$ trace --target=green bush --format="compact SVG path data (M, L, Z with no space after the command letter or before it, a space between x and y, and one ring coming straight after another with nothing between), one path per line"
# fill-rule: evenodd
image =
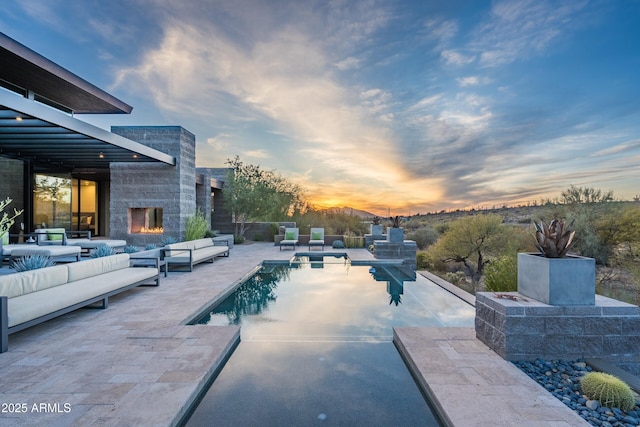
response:
M189 241L201 239L205 237L205 235L209 229L209 225L203 212L198 208L195 214L187 219L185 225L185 241Z
M245 237L241 235L234 235L234 244L241 244L245 242Z
M10 266L12 268L17 272L28 271L47 267L55 265L55 262L51 260L49 256L43 255L33 254L35 255L28 255L15 259L11 261Z
M91 253L90 258L94 258L104 257L114 255L116 254L116 250L109 246L105 245L100 245Z
M211 238L216 237L219 233L219 232L215 230L207 229L204 236L206 238Z
M487 290L494 292L512 292L517 291L517 253L504 255L493 260L486 266L484 280Z
M415 241L418 249L424 249L431 245L437 241L439 237L439 233L435 229L430 226L423 226L407 234L407 239Z
M611 407L615 407L625 411L631 410L636 406L635 397L629 386L625 382L614 376L606 373L598 372L591 372L582 377L580 384L583 392L590 400L598 400L602 406Z

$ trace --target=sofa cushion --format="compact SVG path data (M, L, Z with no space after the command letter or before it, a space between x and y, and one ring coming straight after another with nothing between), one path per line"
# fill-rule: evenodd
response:
M66 265L69 271L69 276L68 281L71 282L101 274L129 267L129 255L125 253L109 256L96 258L84 261L72 263Z
M88 278L69 283L67 285L48 289L15 298L8 303L8 323L10 327L23 323L53 312L107 293L148 278L150 282L157 274L157 270L150 268L126 268L120 270L107 273L98 277ZM90 261L82 261L78 264Z
M204 238L202 239L195 240L194 239L193 244L194 249L199 249L208 247L213 246L213 240L210 238Z
M68 277L67 267L63 265L56 265L56 266L4 275L0 275L0 295L6 296L11 298L57 286L67 283Z
M167 245L164 246L165 251L165 255L168 257L178 256L185 257L183 256L189 257L188 249L194 249L193 241L189 241L187 242L180 242Z

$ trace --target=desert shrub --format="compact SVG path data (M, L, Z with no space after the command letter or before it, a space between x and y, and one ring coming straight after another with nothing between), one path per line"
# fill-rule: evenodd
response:
M590 400L598 400L602 406L611 407L615 407L625 411L632 410L635 406L635 397L632 391L628 385L617 377L606 373L598 372L590 372L581 378L580 385L583 392Z
M205 235L209 228L206 218L203 212L198 208L195 214L187 219L185 225L185 241L190 241L200 239L205 237Z
M434 272L446 272L448 268L447 264L438 258L437 254L430 250L424 251L418 251L416 255L417 268Z
M277 223L271 223L269 227L268 234L268 241L274 241L274 236L278 234L279 232L279 227Z
M55 265L54 261L49 258L51 257L44 255L34 254L32 255L28 255L15 259L11 261L10 266L12 268L17 272L28 271L47 267Z
M423 226L407 234L407 239L415 241L418 249L424 249L431 245L437 241L439 237L439 233L435 229L430 226Z
M467 278L465 273L461 271L458 271L454 272L447 272L445 275L445 280L457 286L459 286L467 281Z
M90 258L94 258L104 257L114 255L116 254L116 250L109 246L105 245L100 245L91 253Z
M156 248L157 246L156 244L150 243L152 244L147 244L144 249L147 250L151 250Z
M128 254L139 252L139 250L136 246L132 245L127 245L123 250L124 253L130 253Z
M215 237L220 233L216 230L207 229L204 236L206 238L211 238Z
M335 249L344 249L345 247L345 245L343 241L339 240L335 240L332 244L332 248Z
M264 240L262 233L258 232L257 231L254 235L252 240L259 242Z
M241 244L245 242L245 237L242 235L234 235L234 244Z
M504 255L494 259L486 266L484 280L487 290L494 292L510 292L517 291L517 253L512 253L514 254Z

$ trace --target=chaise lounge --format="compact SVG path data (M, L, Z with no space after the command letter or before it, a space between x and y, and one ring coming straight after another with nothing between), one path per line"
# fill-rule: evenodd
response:
M284 239L279 244L280 250L282 250L283 246L291 246L295 250L298 244L299 240L299 228L285 228L285 232Z

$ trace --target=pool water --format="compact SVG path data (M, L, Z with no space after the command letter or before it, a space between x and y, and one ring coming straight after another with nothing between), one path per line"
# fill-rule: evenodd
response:
M220 425L309 425L317 423L325 425L438 425L392 342L392 326L473 326L475 311L470 305L402 265L356 264L345 258L328 257L316 258L301 257L288 264L267 263L225 300L202 316L197 323L212 325L241 325L241 342L188 422L188 426Z

